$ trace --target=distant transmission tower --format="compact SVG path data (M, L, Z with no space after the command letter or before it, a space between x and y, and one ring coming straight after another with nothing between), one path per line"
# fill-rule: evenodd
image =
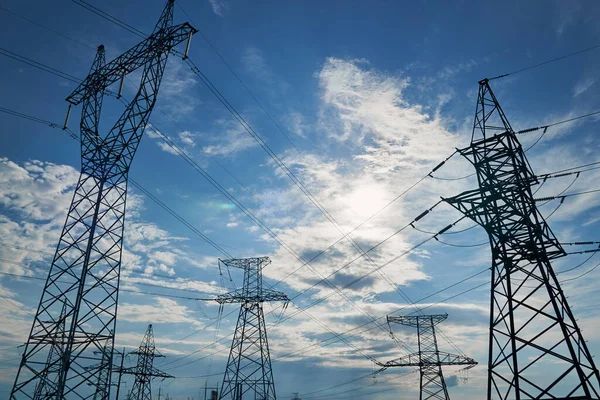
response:
M267 257L220 260L218 261L229 267L244 269L244 283L243 288L217 297L216 301L221 304L241 303L240 311L225 372L219 399L240 400L250 399L271 400L276 400L275 386L271 366L262 302L281 301L289 302L288 297L283 293L268 289L263 289L262 278L262 269L272 261Z
M472 368L478 363L471 358L461 355L457 355L445 352L439 351L435 330L435 326L447 318L447 314L441 315L428 315L387 317L388 324L393 323L397 323L416 328L418 337L418 344L419 348L417 353L413 353L382 364L382 368L399 367L419 367L420 373L420 400L438 399L443 400L449 400L449 397L442 370L443 366L463 365L467 368Z
M471 145L459 152L475 166L479 187L445 200L485 229L490 241L492 258L491 301L487 399L600 399L600 376L551 264L551 260L564 256L565 252L537 208L531 185L539 184L527 160L523 149L486 79L479 82L479 92Z
M157 351L155 347L154 337L152 324L150 324L137 351L129 353L137 356L137 365L131 368L119 369L116 371L122 374L135 375L135 380L133 386L127 398L133 400L152 400L151 387L151 380L155 378L175 378L153 367L154 358L165 357Z
M108 64L104 60L104 48L100 46L89 75L67 99L69 106L82 104L81 127L81 173L25 348L11 394L10 399L91 399L97 394L96 386L110 387L110 375L103 370L107 364L105 351L112 360L115 330L128 175L130 166L155 103L169 52L177 44L190 39L195 30L188 23L172 26L174 0L169 0L152 34L147 38ZM112 129L105 135L100 135L99 124L103 95L111 84L121 81L120 95L124 77L142 67L139 90Z

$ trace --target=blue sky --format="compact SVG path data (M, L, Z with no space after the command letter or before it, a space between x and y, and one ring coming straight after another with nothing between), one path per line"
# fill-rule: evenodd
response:
M291 140L280 131L199 33L193 38L190 57L345 230L349 232L432 169L440 161L469 142L479 80L512 71L600 43L599 4L592 2L419 2L267 2L179 0L183 8ZM265 271L265 281L272 285L299 267L299 262L242 213L161 140L156 130L166 135L299 254L308 259L340 238L339 233L212 95L180 59L170 57L157 105L130 172L132 178L235 257L267 255L274 261ZM371 362L354 349L384 361L403 354L387 333L378 328L346 335L352 346L342 342L319 344L332 336L321 324L341 333L367 322L365 314L380 318L398 309L415 310L397 293L398 287L414 302L487 268L491 259L487 246L456 248L432 241L344 290L345 299L321 284L294 301L278 324L279 305L267 305L270 345L278 396L284 400L297 391L304 399L363 398L416 398L417 375L408 369L388 371L373 379ZM216 305L177 297L199 297L222 292L217 260L220 254L133 186L129 194L122 285L117 332L118 347L137 347L148 323L153 323L158 347L167 357L156 364L179 379L153 383L176 398L195 397L206 379L184 377L211 375L209 385L220 383L237 311L234 306L225 306L226 317L215 333ZM44 277L78 176L79 148L65 132L1 113L0 141L0 272ZM1 47L81 78L87 74L97 45L104 44L109 61L138 42L139 38L72 2L3 1L0 13ZM494 90L515 130L524 129L600 110L597 92L599 49L492 82ZM457 370L447 369L452 397L478 399L485 390L489 276L485 273L421 302L428 312L450 314L441 328L455 345L482 364L471 371L467 384L453 377ZM75 84L3 56L0 65L0 106L61 124L68 106L64 100ZM41 293L41 281L0 276L0 337L0 394L12 386L20 349ZM600 145L594 117L552 128L528 154L534 172L545 173L597 161ZM428 179L351 234L364 249L375 245L444 197L475 187L474 180L442 181ZM600 196L592 194L568 198L548 221L560 241L599 240ZM597 270L563 285L594 355L600 353L600 341L590 334L599 328L598 297L593 284ZM162 8L162 1L108 1L93 4L145 32L150 32ZM408 228L371 253L374 263L381 266L429 236ZM311 264L321 275L328 275L356 257L356 251L344 240ZM319 280L313 271L303 267L276 287L292 297ZM437 231L461 216L449 206L441 205L418 225L425 230ZM331 281L341 287L374 269L367 261L357 260ZM448 243L468 245L487 242L482 228L443 238ZM442 177L459 177L472 173L468 163L456 157L437 173ZM567 192L598 188L598 171L582 173ZM572 176L549 181L540 189L539 196L556 194L572 183ZM101 127L108 128L121 108L108 98ZM586 257L571 255L554 263L557 272L580 264ZM398 328L395 334L411 348L416 348L416 332ZM597 265L594 258L562 278L575 277ZM284 318L323 296L328 299L289 320ZM17 17L6 9L76 40L80 44ZM70 129L77 130L78 108L71 114ZM559 204L551 202L540 207L546 216ZM176 23L188 20L179 7L175 8ZM477 286L483 286L438 305L436 303ZM123 93L131 98L135 74ZM526 147L539 136L521 136ZM444 338L439 345L447 351L455 351ZM230 271L235 284L241 284L241 275Z

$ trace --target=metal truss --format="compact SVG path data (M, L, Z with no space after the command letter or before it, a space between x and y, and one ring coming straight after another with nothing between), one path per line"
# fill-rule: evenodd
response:
M129 368L117 368L115 372L122 374L135 375L135 380L133 386L127 398L131 400L152 400L151 387L151 381L155 378L174 378L174 377L159 370L153 366L154 358L165 357L156 350L155 346L152 323L150 324L137 351L129 353L137 356L137 366Z
M81 104L81 172L26 345L11 394L10 399L90 399L97 395L97 388L110 388L110 374L105 371L113 351L123 239L128 173L132 161L155 103L169 52L176 45L190 38L196 31L188 23L172 26L174 0L169 0L152 34L146 39L106 65L103 46L99 47L89 75L67 99L71 106ZM138 91L112 129L105 136L99 133L99 124L104 92L112 84L141 67L142 73Z
M419 348L418 352L409 354L379 365L384 369L392 367L419 367L420 373L420 400L437 399L446 400L450 399L448 393L442 370L442 366L462 365L471 368L478 364L476 361L468 357L439 351L437 341L435 330L435 326L447 318L447 314L435 315L407 316L387 317L388 324L392 323L396 323L416 328L418 337L418 344Z
M480 85L471 145L459 152L475 166L479 187L444 200L486 229L491 246L492 262L490 327L487 399L600 399L600 376L551 264L551 260L566 254L536 206L531 186L538 183L527 160L525 153L486 79Z
M244 269L244 287L223 295L219 295L215 300L220 304L241 303L239 315L225 372L219 399L240 400L248 399L275 400L276 396L262 303L272 301L289 301L288 297L283 293L263 288L262 279L262 269L272 261L267 257L219 260L219 262L229 267Z

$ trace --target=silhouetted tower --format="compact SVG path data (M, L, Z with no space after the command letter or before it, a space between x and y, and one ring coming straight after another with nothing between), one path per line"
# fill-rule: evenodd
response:
M51 394L41 398L60 399L66 398L92 399L100 380L110 380L110 374L103 373L105 350L112 356L114 340L128 175L130 166L155 103L169 52L175 45L190 39L195 30L188 23L172 26L174 0L169 0L152 34L146 39L106 65L103 46L99 47L89 75L67 99L69 106L82 104L81 129L81 173L32 326L11 394L11 399L39 399L36 389L43 380L44 391ZM99 125L103 96L108 87L121 80L120 93L125 75L142 68L139 90L112 129L105 135L100 134ZM64 323L66 338L64 342L56 338L61 337ZM100 382L102 386L109 387L110 382Z
M417 329L418 342L418 352L406 355L380 365L384 368L397 367L419 367L420 373L420 400L436 399L449 400L449 397L441 366L448 366L459 365L471 368L478 364L476 361L463 355L458 355L445 352L439 351L435 330L435 326L447 318L447 314L441 315L428 315L387 317L388 324L393 323L398 323L407 326L413 327Z
M219 304L241 303L240 311L225 372L219 399L240 400L275 400L276 396L270 358L262 303L274 301L289 301L288 297L281 292L263 288L262 279L262 269L272 261L267 257L222 260L218 261L229 267L244 269L244 283L243 288L218 296L216 300Z
M174 377L157 369L153 366L154 358L165 357L157 351L155 347L152 324L150 324L137 351L129 353L137 356L137 366L117 371L123 374L135 375L135 380L127 399L136 400L152 400L151 387L151 380L155 378L172 378Z
M494 94L487 79L480 82L471 146L458 151L475 166L479 187L445 200L485 229L491 245L492 262L490 326L487 399L599 399L600 376L551 264L551 260L564 256L565 252L537 208L531 186L539 184L528 162L523 149Z

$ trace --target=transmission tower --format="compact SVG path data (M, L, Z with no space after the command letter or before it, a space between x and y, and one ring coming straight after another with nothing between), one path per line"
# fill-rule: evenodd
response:
M114 339L121 260L128 174L131 163L155 103L169 52L176 45L191 38L195 31L188 23L172 26L174 0L169 0L152 34L147 38L108 64L104 60L104 48L100 45L89 75L67 99L69 106L82 104L81 129L81 172L25 348L11 394L10 399L62 399L66 398L91 399L96 393L96 386L110 387L110 374L103 372L105 351L112 357ZM111 130L105 135L100 134L99 125L103 96L110 85L121 80L120 93L125 76L142 68L140 87L135 96ZM63 324L66 338L61 340Z
M129 353L137 356L137 366L128 368L118 368L116 372L127 375L135 375L135 380L133 386L127 398L133 400L152 400L151 387L151 380L155 378L175 378L155 368L153 365L155 358L165 357L157 351L155 347L154 337L152 324L150 324L137 351Z
M471 145L458 151L475 166L479 187L445 200L486 230L491 246L492 262L490 326L487 399L600 399L600 376L550 262L566 254L537 208L531 185L539 184L528 162L523 149L494 94L487 79L479 81L479 92Z
M263 288L262 277L262 269L272 261L267 257L254 258L219 260L224 265L244 270L244 283L243 288L218 296L216 300L219 304L240 303L241 305L237 323L225 372L219 399L240 400L248 399L275 400L276 396L270 358L262 302L289 301L288 297L281 292Z
M461 355L457 355L445 352L439 351L435 330L435 326L447 318L447 314L442 315L428 315L387 317L388 325L391 323L396 323L412 327L417 329L418 341L418 352L409 354L380 365L384 368L397 367L419 367L420 371L420 400L436 399L449 400L447 388L442 371L442 366L446 366L461 365L467 368L473 368L478 363L471 358Z

